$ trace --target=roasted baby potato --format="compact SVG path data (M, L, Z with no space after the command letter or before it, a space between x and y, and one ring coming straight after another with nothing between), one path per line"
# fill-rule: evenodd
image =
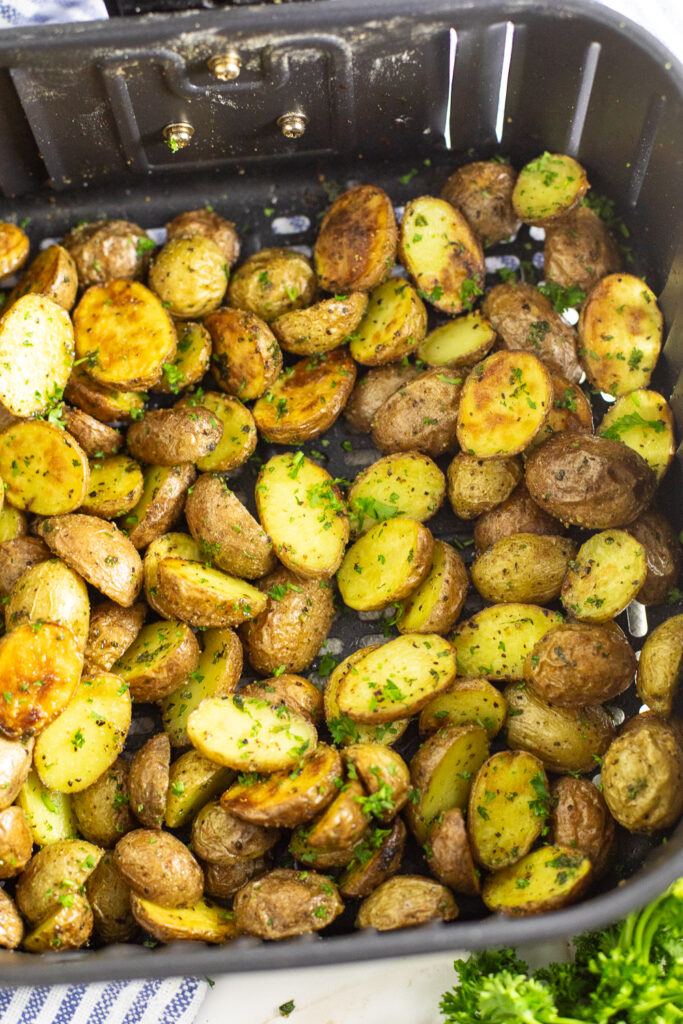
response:
M31 771L21 789L17 798L17 803L24 812L32 832L34 842L40 846L46 846L60 840L76 838L78 834L77 822L73 810L70 796L51 791L44 787L35 771Z
M434 544L431 568L426 576L416 589L403 600L396 623L399 633L446 633L453 627L459 616L466 598L469 580L466 568L458 552L445 542L436 540Z
M524 223L542 225L567 215L578 205L590 186L584 168L569 155L550 153L546 151L539 157L524 166L518 175L512 194L512 203L514 211Z
M145 618L146 609L143 603L137 603L129 608L124 608L111 601L104 601L91 609L89 629L85 651L86 664L95 665L107 673L117 660L124 655L139 633Z
M199 405L211 412L223 427L223 434L215 449L196 461L197 468L203 472L226 472L237 468L245 463L252 454L256 446L258 438L256 427L251 411L237 398L214 391L204 392L199 388L196 393L184 397L179 404L193 406Z
M367 896L382 883L397 873L400 868L407 832L402 819L398 816L390 829L374 829L354 847L353 858L338 879L339 890L342 897L361 898Z
M29 266L18 283L10 293L7 299L7 309L24 295L31 294L48 298L68 311L73 307L76 298L78 286L78 278L76 265L72 257L66 249L60 245L53 244L42 250Z
M334 598L331 584L325 580L310 580L298 578L286 568L278 568L260 581L259 587L268 598L265 607L256 617L242 626L240 632L247 660L259 674L270 675L283 669L291 673L301 672L311 664L328 634L334 619Z
M555 625L562 621L561 614L532 604L507 603L490 606L457 625L452 637L452 643L456 653L458 674L469 677L481 677L502 680L522 680L525 658L540 638Z
M205 884L205 894L210 897L223 900L230 900L248 882L264 875L269 869L269 863L267 858L257 858L250 860L243 858L232 858L231 860L220 865L210 864L203 865Z
M143 473L137 462L125 455L114 455L99 461L91 462L87 493L80 507L84 513L98 516L105 519L112 519L118 516L125 516L138 503L143 491Z
M495 873L486 880L482 888L482 897L489 910L511 917L521 917L555 910L574 902L584 893L592 878L592 866L590 860L579 851L558 845L546 845L538 848L514 864Z
M521 461L516 457L488 459L482 459L466 452L459 452L449 465L447 473L448 496L455 515L461 519L471 519L490 511L507 499L522 478L523 473Z
M151 622L142 628L133 642L112 666L112 670L129 688L133 701L157 701L167 696L175 690L181 682L197 669L200 654L199 645L192 630L186 624L176 620Z
M173 362L164 364L162 378L153 386L156 392L176 394L201 381L209 367L212 352L211 337L204 326L195 322L177 322L175 326L177 335L177 349Z
M17 806L12 806L0 811L0 879L6 879L21 873L31 857L33 844L32 833L23 810Z
M367 742L349 745L344 749L343 756L347 766L347 774L350 779L358 778L371 797L376 796L377 800L368 802L369 812L381 822L386 823L392 820L407 803L411 780L409 770L402 757L389 747L378 743Z
M21 511L5 504L0 510L0 543L22 537L25 537L27 533L27 524L26 515Z
M310 871L301 872L289 869L276 869L247 884L236 894L233 905L236 926L239 933L256 936L265 939L278 939L317 931L328 926L344 909L335 884L326 876Z
M197 235L192 237L179 237L169 240L155 257L149 272L148 282L152 291L156 293L172 316L181 319L190 319L203 316L217 309L225 293L228 282L228 268L223 254L215 242L205 236Z
M225 479L214 474L202 474L195 482L185 504L185 513L190 532L199 545L203 555L217 567L229 573L249 579L261 577L274 569L276 561L271 542L264 530L229 488Z
M370 433L375 415L383 403L403 385L418 375L419 371L414 365L399 363L373 368L357 381L344 409L344 418L351 429L363 433Z
M35 854L18 880L15 895L18 908L31 924L36 924L61 906L67 906L66 894L77 895L104 852L95 845L80 839L68 839L50 843Z
M672 713L674 697L678 684L681 662L683 658L683 615L676 615L666 620L654 629L647 638L643 646L638 663L636 683L638 694L654 713L668 718Z
M158 589L160 604L166 614L174 615L192 626L203 628L221 628L237 626L251 618L255 618L266 606L266 598L259 590L243 580L189 559L165 556L158 564Z
M124 882L115 866L112 853L108 850L102 857L94 871L89 876L86 883L86 894L93 913L95 933L100 940L107 943L126 942L134 938L138 929L131 911L131 888Z
M230 306L256 315L268 324L284 314L311 305L316 289L316 280L314 272L307 258L295 250L279 247L263 249L249 258L233 273L228 289L228 301Z
M253 407L253 418L260 433L271 442L283 444L299 444L326 431L338 418L353 388L356 374L355 364L344 347L332 351L304 358L283 372Z
M559 596L568 566L576 551L574 543L567 538L529 533L520 533L497 540L479 556L470 567L472 582L484 599L492 603L523 602L547 604Z
M321 814L294 833L288 849L298 861L321 868L347 865L353 857L353 847L367 832L370 814L364 809L367 795L362 783L353 779L345 783L338 793Z
M479 863L493 872L515 863L527 854L541 833L550 808L551 801L546 774L540 761L525 751L502 751L490 757L479 769L469 792L467 825L473 855Z
M336 572L342 560L349 535L349 524L341 494L330 475L301 452L289 452L271 458L262 468L256 484L256 503L259 517L264 528L272 540L277 556L284 565L300 577L329 579Z
M154 829L139 828L128 833L119 840L114 851L114 864L124 882L140 896L164 907L190 907L201 898L203 889L203 875L199 865L185 844L169 833Z
M617 273L603 278L592 290L582 307L578 325L579 353L588 378L598 390L616 396L647 387L661 348L663 328L663 320L655 294L643 280L628 274Z
M481 554L497 541L505 537L520 533L535 533L541 535L560 536L564 530L563 524L543 510L531 499L525 483L521 481L504 501L478 516L474 529L474 538L477 554ZM495 460L480 460L480 465L485 468L496 466Z
M413 786L417 793L417 800L413 798L406 808L408 822L419 842L424 843L431 827L439 818L441 814L454 807L464 808L467 803L471 780L489 755L489 743L486 731L480 725L471 724L462 726L446 725L426 740L411 760L410 769Z
M152 737L141 747L137 750L131 762L128 783L130 809L141 824L150 829L159 829L164 820L169 788L170 744L168 737L164 732Z
M82 365L75 365L67 381L64 394L68 402L89 415L106 423L121 421L127 422L140 415L144 409L146 395L133 391L124 391L112 389L105 385L98 384L88 376Z
M73 408L62 405L62 418L66 429L76 440L89 458L100 458L117 453L123 444L123 437L118 431L78 408Z
M362 291L353 291L346 295L336 295L332 298L324 299L306 308L285 313L272 322L271 327L283 350L299 355L312 355L332 350L352 338L366 311L368 304L368 296Z
M473 296L482 295L485 273L485 265L481 244L462 213L444 200L429 196L423 196L412 200L406 204L399 232L399 258L415 282L420 294L437 309L452 315L471 309Z
M79 832L89 841L100 847L113 847L120 838L134 827L129 805L129 766L126 760L120 757L88 787L74 794L71 804L78 826Z
M544 364L531 353L498 351L474 367L463 385L458 413L457 438L463 450L480 458L507 457L521 453L539 432L547 417L553 401L552 381Z
M385 400L376 413L372 422L372 440L382 453L417 451L435 458L457 445L456 432L462 380L459 376L431 368L399 388Z
M23 948L29 952L40 953L55 950L79 949L86 944L92 932L94 923L92 911L85 897L80 894L75 894L69 903L61 906L38 923L35 928L23 939Z
M430 828L426 854L430 869L442 884L456 892L476 896L480 891L479 873L474 863L462 810L458 806L445 811L441 818Z
M406 874L390 878L375 889L362 903L356 919L356 927L361 928L373 928L384 931L421 925L434 920L454 920L458 914L458 908L449 889L433 880L422 876Z
M174 217L166 226L167 239L188 238L199 236L206 238L213 242L221 251L224 261L229 269L235 263L239 255L240 247L239 235L233 223L213 211L206 208L183 212Z
M85 361L88 376L101 385L120 390L143 391L152 386L161 378L164 363L171 363L176 355L177 337L173 323L161 301L154 293L137 281L114 280L102 285L94 285L83 295L73 314L74 333L77 358Z
M485 246L505 240L516 233L520 226L520 220L512 206L512 195L517 173L508 165L494 161L477 161L465 165L449 176L441 192L442 198L461 211L474 231L478 234Z
M664 476L674 456L676 447L673 414L669 405L661 395L653 391L640 389L619 397L607 411L597 432L600 436L621 441L642 456L654 472L659 481Z
M24 930L23 921L11 897L2 889L0 893L0 947L8 949L15 949L22 941Z
M187 823L211 800L216 798L227 789L234 777L234 773L229 769L218 766L204 757L197 750L189 749L170 765L168 791L164 819L166 825L170 828L177 828Z
M427 311L421 299L415 290L406 280L390 278L371 292L366 312L351 336L350 352L355 361L363 365L375 366L398 361L413 352L425 336L427 327Z
M486 356L496 340L496 333L492 326L480 312L475 310L447 322L431 331L420 343L417 350L418 357L431 366L453 370L469 367Z
M214 944L220 944L232 940L236 935L233 913L218 904L212 902L203 897L191 906L176 908L164 907L144 899L135 892L131 892L131 911L138 924L155 939L163 943L191 940Z
M70 231L63 239L63 245L74 261L78 272L78 281L82 289L116 280L135 280L143 277L149 263L149 253L154 247L154 243L144 230L132 222L107 219L81 224Z
M609 626L580 622L566 622L553 628L540 639L526 658L524 669L525 680L537 696L549 704L570 707L578 707L610 701L629 687L633 681L637 664L635 654L623 632L614 623Z
M566 216L553 221L547 225L544 248L544 270L546 278L564 288L577 287L586 293L602 278L620 269L619 250L610 232L600 217L588 206L581 204Z
M265 778L242 776L221 796L221 805L246 821L263 826L293 828L310 820L330 803L338 793L343 774L342 761L338 751L333 747L320 743L308 756L301 758L295 773L288 770L274 773Z
M37 629L30 623L22 623L0 638L0 683L4 697L0 710L0 733L11 739L20 739L26 733L37 734L61 714L71 699L77 687L83 665L82 648L73 632L66 626L45 622Z
M166 605L161 596L159 589L158 571L160 563L163 559L170 557L178 557L198 561L202 561L201 551L196 541L186 533L170 532L159 537L151 542L145 553L143 570L144 576L145 596L150 607L166 618L174 618L174 613Z
M87 589L81 578L62 561L50 558L28 569L21 577L14 587L5 606L5 626L9 630L23 623L34 623L39 630L41 622L50 622L67 626L73 633L82 652L85 648L88 635L90 608Z
M549 822L550 828L549 839L551 843L578 850L591 860L594 878L600 878L609 866L615 853L616 830L614 822L599 788L587 779L562 776L551 784L552 807Z
M547 770L561 773L572 772L587 773L595 770L598 759L604 755L615 735L615 729L611 716L599 705L588 705L581 707L558 707L548 705L534 694L529 687L510 684L502 691L510 709L506 724L506 737L508 745L512 750L526 750L541 760Z
M5 499L17 508L47 516L68 513L79 507L86 498L89 482L89 465L85 454L73 437L55 425L41 420L22 420L5 429L0 435L0 470L5 488ZM21 465L21 472L14 472Z
M12 804L17 797L29 774L31 768L34 740L29 737L18 740L12 740L0 735L0 811Z
M219 801L211 801L203 806L192 822L192 849L205 862L216 864L229 863L236 857L254 859L262 857L273 847L280 837L279 829L265 827L246 821L227 809Z
M565 432L553 436L528 456L525 467L526 484L532 499L545 511L565 523L598 530L626 525L634 520L648 505L654 493L656 477L644 459L621 442L575 432Z
M457 678L448 688L432 700L421 712L419 720L419 729L421 734L430 734L447 725L457 725L476 724L485 729L489 738L493 738L500 730L504 724L507 712L507 703L498 689L482 678Z
M149 466L145 469L143 477L143 489L139 500L124 518L123 523L134 546L140 550L169 531L182 512L187 492L196 477L195 468L189 463L177 466Z
M97 517L80 514L52 516L40 522L36 529L50 549L88 582L118 604L128 608L134 604L142 585L142 563L138 553L130 541L113 523L104 521Z
M551 373L565 378L571 383L577 383L581 376L581 367L578 360L574 330L554 310L551 302L531 284L519 282L497 284L487 293L482 306L482 312L495 330L503 346L508 350L529 352L537 356L547 367Z
M375 725L363 724L356 722L346 715L342 715L338 703L338 691L343 678L367 654L377 649L378 645L371 645L359 649L341 661L333 670L327 682L324 693L324 705L326 722L336 743L342 747L359 742L374 742L390 745L397 741L404 733L409 723L409 719L405 718Z
M142 420L132 424L128 429L126 438L129 451L137 459L154 465L175 466L185 463L193 463L214 451L222 436L222 424L210 411L201 407L192 408L181 406L171 409L161 409L146 413Z
M212 359L212 370L218 385L222 390L244 401L258 398L276 381L282 366L282 353L273 333L263 319L248 311L224 307L206 317L204 324L211 336L213 350Z
M251 697L258 697L275 707L283 704L293 712L309 719L315 724L321 719L323 711L323 694L313 683L298 675L287 673L250 683L240 690L243 695Z
M577 620L588 622L607 622L623 611L633 598L637 595L645 580L647 569L645 549L634 537L622 530L606 530L592 535L580 548L574 561L570 562L562 588L561 598L564 606Z
M43 784L51 790L64 793L75 793L87 788L109 768L123 749L131 722L131 701L129 692L117 676L103 673L82 680L67 706L58 718L43 729L37 739L34 752L34 766Z
M553 374L551 377L553 389L553 402L547 418L542 428L530 444L528 451L541 444L552 434L567 431L593 433L593 419L591 406L583 391L578 384L572 384L564 378Z
M6 222L0 222L0 280L12 274L23 266L28 258L30 247L29 238L20 226Z
M365 533L379 521L383 521L398 515L422 522L432 517L439 509L445 493L445 481L443 473L429 457L415 452L387 455L360 472L356 477L348 492L347 501L357 532Z
M397 517L377 524L348 548L337 574L337 581L342 599L347 606L363 612L380 609L402 600L415 590L428 574L431 568L434 545L432 534L423 524L406 517Z
M674 824L683 812L683 750L674 730L670 725L653 715L644 717L642 722L636 719L637 727L624 732L614 739L604 757L601 770L603 793L610 811L618 823L633 832L650 833Z
M323 219L314 249L314 263L320 286L330 292L369 291L377 286L388 277L395 261L398 235L392 201L382 189L371 185L361 185L346 192L335 201Z

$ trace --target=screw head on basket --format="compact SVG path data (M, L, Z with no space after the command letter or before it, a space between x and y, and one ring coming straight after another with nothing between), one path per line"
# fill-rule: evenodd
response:
M207 64L214 77L221 81L230 81L236 79L240 74L242 63L240 56L235 50L229 50L215 55L208 59Z
M285 138L298 139L305 133L308 123L308 119L305 114L294 112L290 112L278 117L277 124Z
M170 149L174 153L178 150L186 147L190 142L194 134L194 127L188 122L184 121L168 123L162 130L163 137Z

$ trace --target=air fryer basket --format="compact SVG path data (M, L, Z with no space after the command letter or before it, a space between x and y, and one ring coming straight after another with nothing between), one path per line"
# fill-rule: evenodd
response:
M676 251L681 219L675 202L681 189L683 69L667 51L639 28L595 4L438 0L401 0L322 0L281 6L256 6L0 32L0 219L26 220L34 247L82 219L119 216L159 229L174 213L208 204L237 223L242 233L244 256L267 244L310 246L330 194L362 180L382 185L399 208L410 196L439 191L447 174L469 159L502 153L518 166L544 149L574 154L587 168L594 190L607 193L627 220L640 260L636 267L660 297L669 334L653 385L669 396L680 428L683 420L683 318L681 253ZM350 910L324 935L271 944L244 937L223 948L183 942L151 950L133 945L42 956L0 950L0 984L9 985L261 970L539 941L600 926L647 902L683 873L683 824L665 838L631 837L620 852L620 877L580 905L543 916L517 920L472 917L482 909L461 899L461 920L393 933L355 932ZM352 435L353 452L341 449L344 427L337 422L321 455L333 476L350 477L377 456L369 439ZM332 627L331 653L349 653L382 630L375 619L362 623L344 616ZM498 246L490 254L513 266L520 257L540 268L541 242L525 229L513 245ZM679 451L661 497L668 513L681 529L681 456ZM208 57L236 50L243 64L238 79L221 83L207 70ZM185 121L195 128L190 146L173 154L163 139L164 126ZM432 524L437 536L468 538L468 527L443 510ZM301 139L285 139L276 122L285 113L305 114L309 122ZM642 644L644 611L638 607L623 619L635 646ZM248 500L254 481L247 468L232 486ZM680 607L646 610L649 628ZM137 741L155 724L152 717L141 721ZM623 705L629 715L639 709L632 694ZM306 452L322 448L319 439L305 445ZM274 451L260 441L261 458Z

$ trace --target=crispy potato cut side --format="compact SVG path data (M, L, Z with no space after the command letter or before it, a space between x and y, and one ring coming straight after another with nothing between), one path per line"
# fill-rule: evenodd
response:
M427 311L416 291L407 281L399 279L389 279L372 291L364 317L353 333L350 343L350 352L355 361L363 365L374 366L397 361L405 357L415 349L425 336L427 325Z
M58 515L70 512L79 507L86 498L89 481L89 467L87 457L75 439L65 431L54 425L41 420L25 420L13 424L0 434L0 475L5 485L5 499L15 507L41 515Z
M399 257L413 279L421 295L435 308L452 315L471 309L474 297L482 294L485 274L485 264L481 244L461 212L444 200L429 196L423 196L412 200L406 205L399 232Z
M18 794L17 803L24 811L32 833L34 842L40 846L46 846L59 840L76 838L79 832L78 823L74 813L70 796L49 790L42 784L36 772L32 769Z
M405 634L371 651L348 668L339 685L337 700L340 713L347 716L355 722L375 724L395 721L418 712L439 692L447 687L456 675L454 650L448 642L436 634L419 635Z
M327 682L324 693L324 708L326 722L335 742L341 747L360 742L374 742L390 746L400 738L406 730L409 723L408 717L376 725L364 724L354 721L347 715L341 715L337 698L340 684L346 673L350 669L368 653L377 649L378 645L373 645L359 649L341 661L333 670Z
M137 701L156 701L164 698L192 673L196 671L200 656L198 643L191 629L183 622L173 620L153 622L142 627L134 641L112 667L113 672L130 688L131 697Z
M172 363L176 353L177 338L173 322L157 296L138 281L114 280L102 285L94 285L85 292L73 314L75 340L77 359L84 359L88 375L97 383L119 390L142 391L154 385L161 377L164 363Z
M225 943L236 937L236 931L233 912L203 897L192 906L179 908L164 907L142 898L137 893L131 892L131 909L136 921L151 935L160 942L186 941L191 940L217 944Z
M28 258L30 246L29 238L22 228L12 223L2 221L0 225L0 279L6 277L21 268Z
M64 393L65 399L79 409L93 417L107 423L118 421L128 422L142 413L145 407L146 394L128 390L117 390L97 383L90 378L82 365L75 365L67 382Z
M13 415L24 417L44 413L52 402L59 398L71 372L74 359L74 331L68 313L50 298L38 295L26 295L15 302L0 319L0 402Z
M482 458L509 456L522 452L542 427L552 406L553 396L552 382L548 371L538 358L529 353L498 351L475 366L463 386L458 417L458 439L464 451Z
M199 382L209 368L211 353L211 338L203 324L189 321L184 323L178 321L175 325L177 336L177 350L173 362L164 364L162 377L153 388L156 392L175 394Z
M81 792L98 779L114 762L123 749L131 721L131 699L127 687L118 676L102 674L81 682L68 705L59 717L43 730L37 740L34 755L34 764L43 784L52 790L63 793Z
M488 759L479 769L470 790L468 809L468 830L473 853L478 862L490 870L495 871L514 863L527 854L541 833L545 820L552 808L547 778L542 763L531 754L521 751L513 752L501 751Z
M664 476L675 454L675 425L672 411L665 398L655 391L640 389L619 397L607 411L597 431L601 437L620 441L638 453L650 466L659 481Z
M531 604L520 604L511 603L491 605L455 627L452 643L456 653L459 675L506 680L522 680L525 659L536 643L548 630L562 621L562 614Z
M680 667L683 660L683 615L676 615L667 620L654 629L645 641L638 664L637 677L637 688L638 694L656 714L667 717L671 714L674 697L678 683Z
M302 451L274 456L262 468L256 484L256 501L259 517L264 528L272 540L276 553L283 564L299 575L312 578L330 578L341 564L349 534L349 524L343 499L331 476L322 468L307 458Z
M0 732L9 737L19 739L26 733L38 733L62 713L76 691L83 664L83 657L77 638L67 626L44 622L38 629L28 622L12 630L0 639L0 687L5 695L0 711Z
M489 910L512 917L521 917L555 910L574 902L583 894L591 880L592 869L590 860L578 850L557 845L547 845L529 853L517 863L494 874L485 881L482 890L482 897Z
M468 587L468 577L466 568L460 556L454 548L442 541L435 541L431 568L422 582L403 602L397 618L397 628L400 633L446 633L453 627L459 616L465 601Z
M124 455L114 455L108 458L90 463L90 474L87 492L81 507L84 513L95 515L108 519L126 515L136 505L142 494L144 482L142 470L136 461Z
M335 884L329 877L312 871L297 871L289 869L275 869L255 881L248 882L235 896L234 905L235 921L239 933L256 936L266 939L278 939L317 931L328 926L344 909Z
M29 294L45 297L55 302L67 311L71 309L75 301L78 287L78 279L76 266L70 254L61 245L51 245L42 251L29 266L22 278L9 295L7 301L7 309L20 298Z
M507 702L498 689L482 678L457 678L453 683L426 706L420 714L419 727L421 734L429 734L449 724L458 725L477 724L485 729L489 738L493 738L502 729L507 713Z
M405 874L393 877L383 883L363 901L357 915L356 924L358 928L376 928L379 932L421 925L434 920L446 921L455 919L458 915L458 907L449 889L433 880L422 876Z
M634 537L622 530L606 530L591 536L580 548L575 559L568 567L561 594L562 602L567 611L580 621L600 623L609 621L621 612L637 594L645 580L647 569L645 549Z
M224 307L206 317L204 323L211 336L212 344L212 368L220 389L245 401L260 397L276 380L282 367L282 353L274 335L266 323L254 314L243 310Z
M165 609L192 626L210 628L222 628L236 626L243 622L256 617L266 607L266 595L243 580L189 559L168 557L160 560L158 567L158 588Z
M85 945L91 934L94 922L92 910L84 896L76 894L72 897L73 902L58 909L38 923L35 928L23 939L23 947L27 952L38 953L78 949Z
M16 584L5 606L5 623L8 630L28 621L38 630L43 621L66 626L73 632L80 650L85 650L89 627L90 607L87 589L82 579L62 561L50 558L27 570Z
M19 510L6 504L0 511L0 544L8 540L25 537L27 533L27 523L25 514Z
M527 533L519 533L496 541L474 561L471 567L472 582L484 599L492 603L523 602L546 604L558 597L570 561L576 552L575 544L568 538Z
M322 222L314 250L315 269L320 286L325 290L338 293L346 290L369 291L388 277L395 260L398 234L392 202L383 189L370 185L360 185L339 197L327 212Z
M512 195L512 203L514 210L521 220L529 224L542 224L566 215L580 202L590 186L584 168L568 155L546 152L523 167L518 176Z
M228 768L218 766L204 757L196 750L190 749L170 764L169 783L164 818L165 824L170 828L176 828L189 823L208 802L215 800L228 788L234 778L234 772Z
M235 469L244 464L253 453L257 443L258 435L251 411L237 398L214 391L204 392L200 388L192 395L184 396L180 404L191 406L200 405L207 410L216 418L223 428L223 433L214 450L198 459L195 466L202 472L225 472Z
M405 452L386 456L360 472L349 490L347 500L354 528L357 532L365 533L377 523L398 516L404 516L422 522L432 517L439 509L445 493L445 478L439 467L429 457L416 452Z
M655 294L643 280L632 275L619 273L609 275L601 280L590 293L581 310L578 326L579 354L588 378L600 391L620 397L634 390L647 388L661 348L663 329L663 319Z
M272 442L286 444L298 444L327 430L338 418L353 388L356 375L356 366L345 349L339 348L329 352L306 357L285 371L253 406L253 415L258 431Z
M191 742L204 756L217 763L241 771L271 772L293 767L299 763L306 752L315 749L318 734L311 722L283 706L275 708L256 698L242 698L238 696L205 699L188 717L187 730Z
M355 332L364 315L368 305L368 296L363 292L355 291L345 295L337 295L332 298L324 299L306 308L285 313L272 322L271 327L283 350L299 355L310 355L331 350L347 341Z
M419 344L417 352L419 358L431 366L453 369L471 366L486 356L496 340L496 332L490 322L478 311L472 311L454 319L432 330Z
M76 571L89 583L120 605L128 608L134 603L142 585L142 563L138 553L129 540L114 524L93 516L72 514L52 517L41 522L36 529L51 550Z
M426 527L412 519L398 517L378 524L349 547L337 575L337 581L343 601L349 607L362 611L381 609L406 597L418 586L430 571L434 545L433 537Z

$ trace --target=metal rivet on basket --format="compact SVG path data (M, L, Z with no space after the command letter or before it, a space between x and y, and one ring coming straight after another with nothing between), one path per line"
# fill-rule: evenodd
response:
M240 74L242 63L240 56L236 51L231 50L212 56L207 62L208 66L212 74L221 81L230 81L236 79Z
M290 112L278 117L277 124L285 138L298 139L305 133L308 123L308 119L303 113Z
M164 139L171 150L174 154L178 150L186 147L190 142L194 134L194 127L188 122L182 121L180 122L173 122L166 125L162 132Z

